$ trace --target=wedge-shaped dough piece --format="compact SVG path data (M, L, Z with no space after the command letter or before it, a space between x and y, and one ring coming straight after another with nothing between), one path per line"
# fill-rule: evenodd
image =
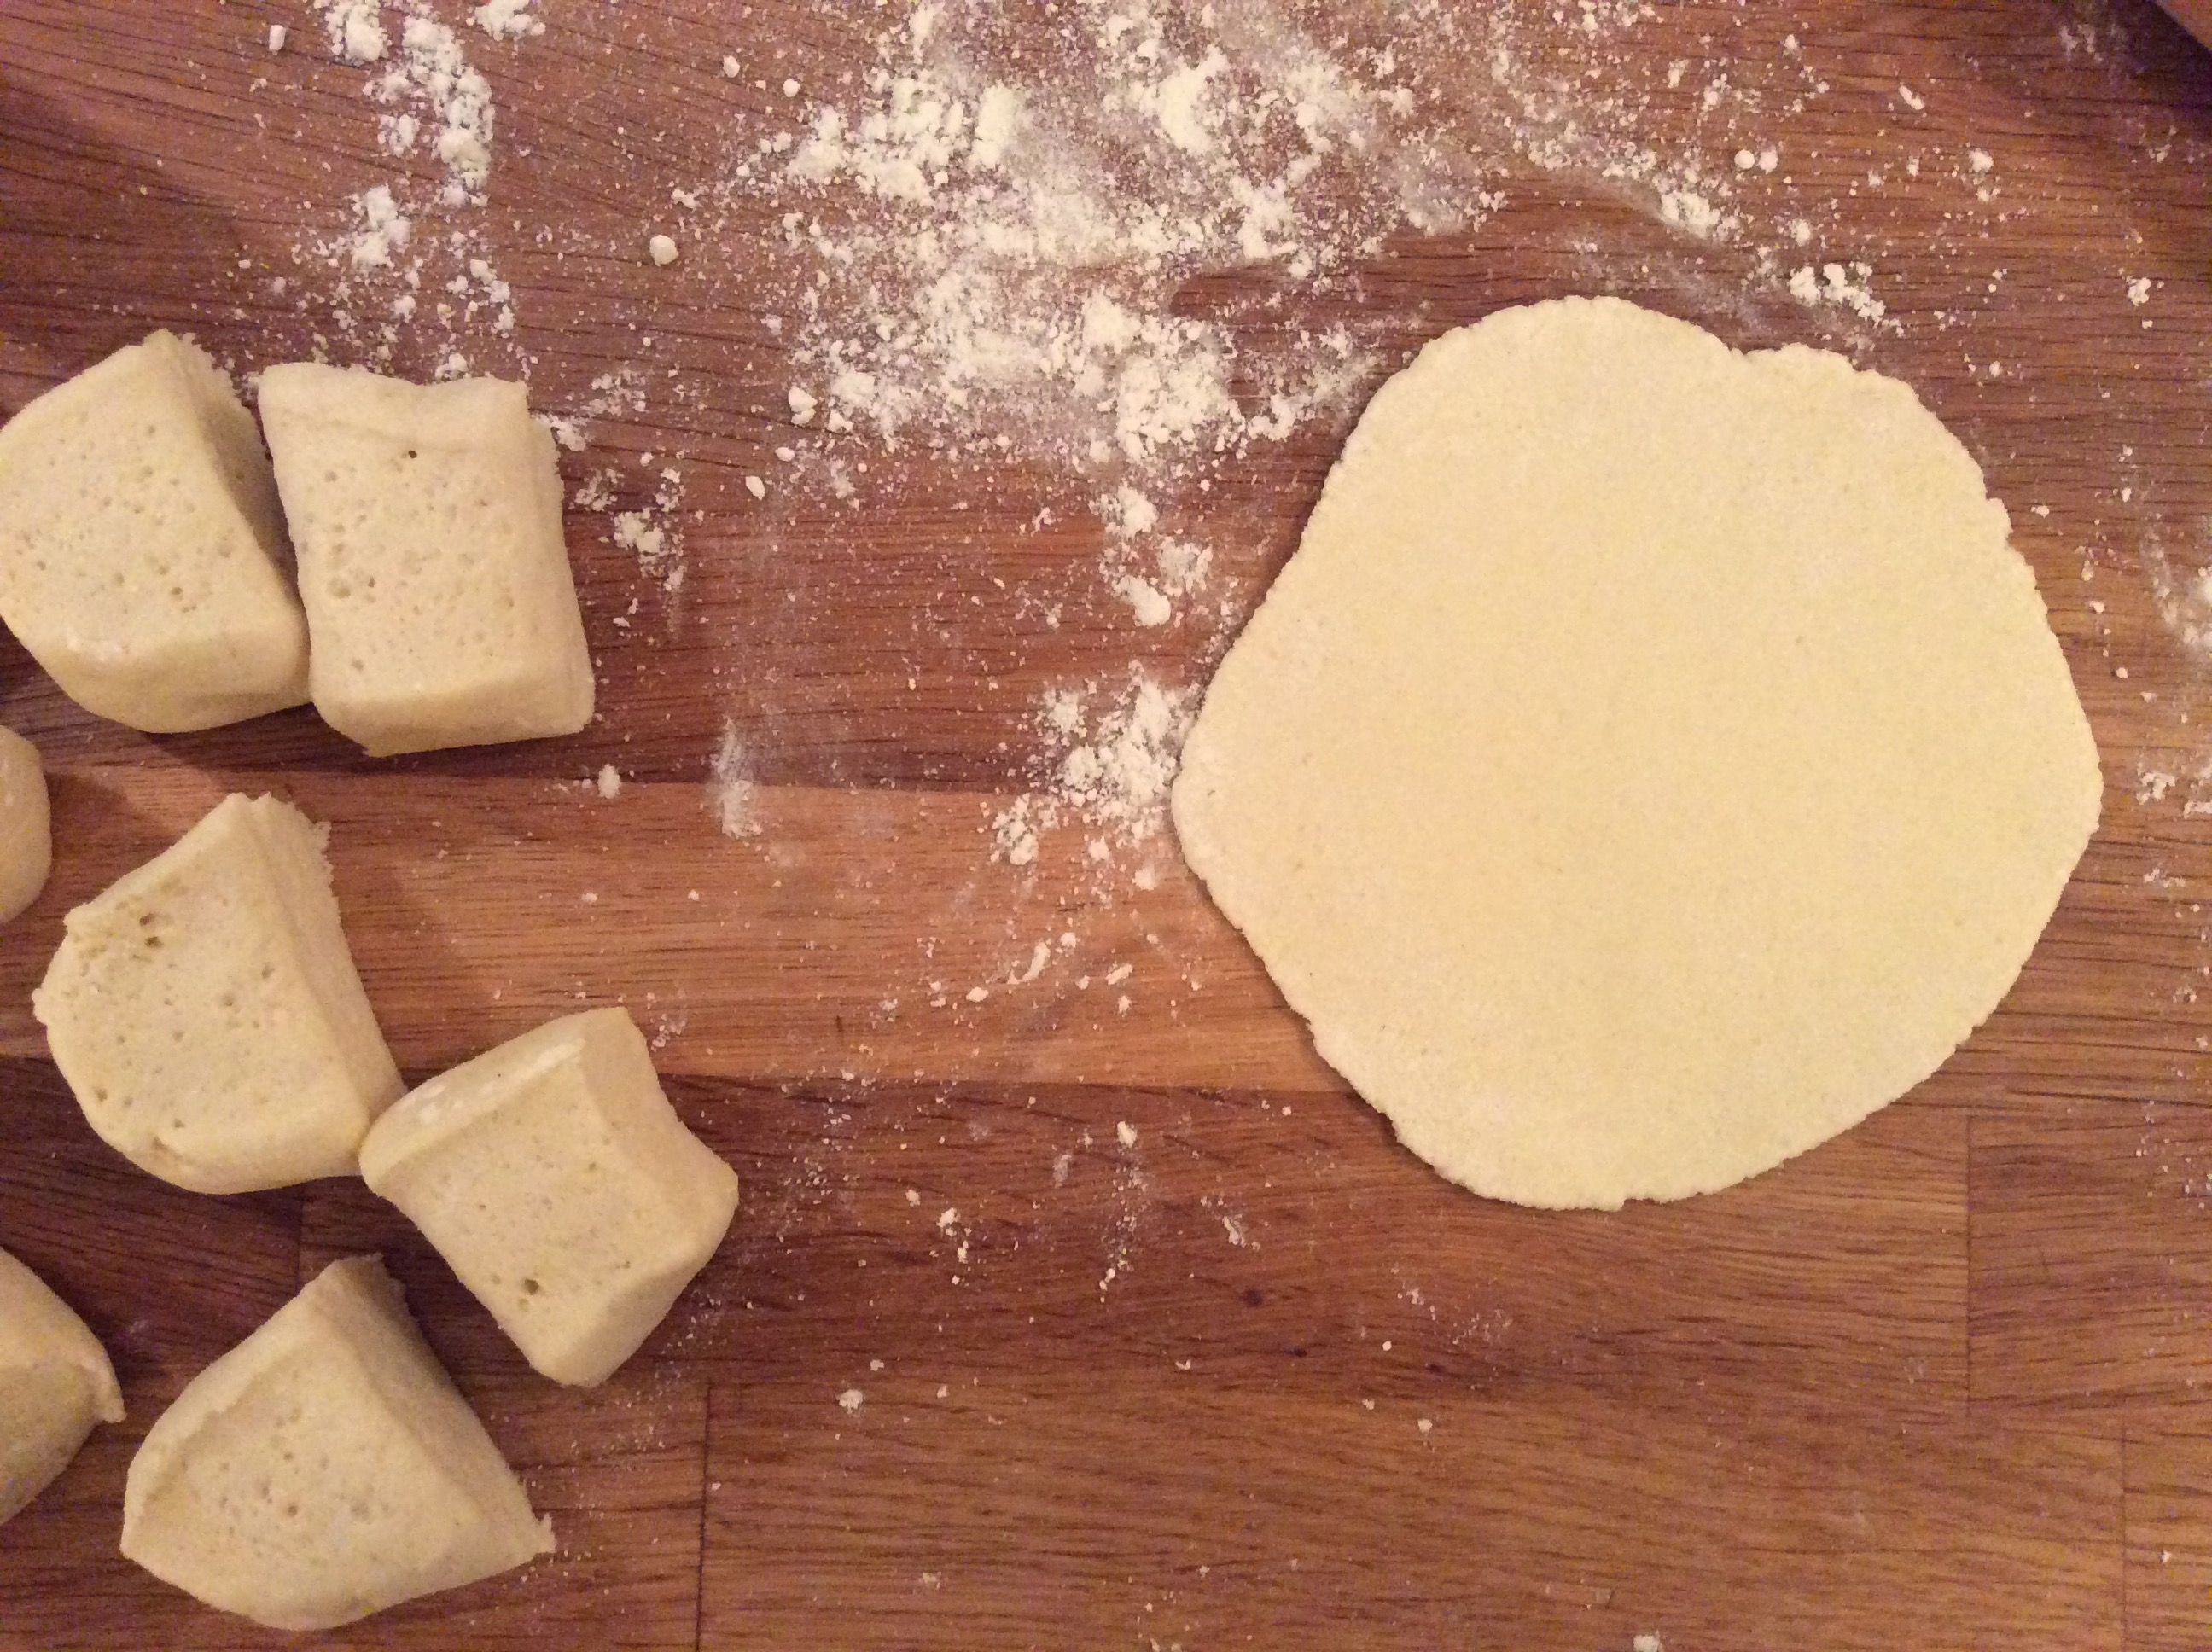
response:
M199 1193L230 1193L356 1173L357 1149L371 1122L404 1088L351 962L323 852L324 830L279 799L229 795L173 847L66 916L64 939L32 1000L57 1062L96 1133L134 1163L156 1176Z
M270 368L262 375L259 402L286 512L299 552L301 588L313 636L312 685L316 707L331 726L378 755L572 733L591 719L593 675L562 534L561 489L551 436L530 418L522 386L485 378L421 386L357 370L300 362Z
M82 1321L24 1265L0 1249L0 1522L24 1507L70 1463L96 1422L120 1423L125 1414L119 1390L106 1351Z
M662 1093L645 1041L624 1009L584 1011L549 1023L420 1086L385 1114L362 1147L362 1171L372 1190L393 1202L417 1225L543 1376L584 1387L601 1382L635 1351L721 1242L738 1204L737 1175L685 1128Z
M524 1489L415 1327L399 1287L374 1255L333 1263L252 1334L198 1375L153 1426L127 1473L121 1552L207 1604L279 1629L333 1628L422 1594L464 1585L521 1564L554 1547L550 1521L532 1516Z
M51 867L52 850L49 799L39 753L32 743L8 729L0 726L0 923L9 921L31 905L43 889Z
M307 630L285 571L285 536L271 470L251 419L222 373L195 345L159 331L37 398L0 431L0 616L69 696L94 714L149 732L199 730L302 703L307 697Z

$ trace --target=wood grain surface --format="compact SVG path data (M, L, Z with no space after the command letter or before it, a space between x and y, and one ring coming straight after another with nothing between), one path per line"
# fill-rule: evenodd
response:
M1632 1648L2174 1652L2212 1644L2212 943L2200 899L2212 829L2212 701L2196 576L2212 558L2212 60L2147 0L1682 0L1621 23L1619 6L1518 4L1522 49L1627 82L1639 141L1744 170L1745 233L1706 241L1664 222L1653 192L1575 156L1550 165L1500 116L1493 210L1454 234L1389 235L1324 294L1251 267L1203 273L1176 301L1254 347L1341 323L1373 352L1352 405L1425 337L1515 301L1611 290L1752 344L1822 343L1911 381L1981 460L2036 571L2098 735L2108 783L2104 826L2015 993L1942 1072L1856 1132L1728 1193L1613 1215L1534 1213L1473 1200L1428 1174L1328 1072L1162 834L1100 878L1073 822L1024 870L991 859L994 816L1040 778L1039 694L1146 668L1201 683L1229 627L1137 628L1098 577L1104 531L1049 465L888 455L851 502L781 462L789 344L765 324L771 206L694 234L669 271L642 256L669 203L792 119L779 85L864 74L878 9L785 0L542 0L543 36L495 43L432 0L493 82L501 128L477 235L514 291L514 332L471 335L477 368L527 374L540 408L583 410L611 373L647 392L588 416L568 483L611 470L618 509L648 508L662 455L683 456L681 600L580 507L568 525L601 683L601 717L576 739L371 762L302 710L194 737L145 738L79 713L10 641L0 653L0 720L38 740L52 774L58 865L46 896L0 938L0 1238L79 1308L113 1351L131 1412L0 1535L0 1648L232 1649L285 1643L155 1583L115 1552L125 1467L163 1404L330 1259L375 1248L560 1535L556 1556L316 1641L388 1648ZM68 908L155 851L231 788L275 790L325 820L349 935L395 1054L417 1078L581 1002L631 1005L684 1116L744 1178L732 1238L640 1356L591 1394L540 1382L404 1222L353 1183L205 1200L139 1175L89 1135L27 1007ZM378 151L374 106L304 4L12 0L0 9L0 412L159 325L190 330L232 367L371 352L322 240L345 233L356 192L408 167ZM1220 465L1175 508L1206 544L1232 621L1282 562L1351 410ZM722 834L705 791L726 731L756 783L751 835ZM1835 261L1887 306L1881 324L1789 293L1794 265ZM1390 40L1390 8L1287 5L1318 37ZM1421 69L1479 109L1490 70L1474 53ZM391 369L428 377L447 341L398 331Z

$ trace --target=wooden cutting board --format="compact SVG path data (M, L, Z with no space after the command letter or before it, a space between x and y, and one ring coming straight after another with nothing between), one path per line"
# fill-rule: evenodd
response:
M1740 343L1825 343L1911 382L1982 461L2038 574L2105 756L2106 824L2009 1002L1933 1081L1844 1139L1726 1194L1613 1215L1534 1213L1474 1200L1430 1175L1332 1076L1162 836L1099 876L1073 822L1024 870L992 859L991 822L1040 776L1039 695L1129 670L1200 683L1225 633L1182 622L1142 634L1100 580L1104 530L1047 466L945 469L909 445L852 504L780 462L792 365L759 287L770 217L696 231L668 271L642 256L675 187L722 175L788 114L780 83L853 84L874 15L777 0L543 0L545 34L508 44L462 30L498 96L497 170L477 227L512 294L515 332L477 364L526 361L538 406L593 411L567 479L611 470L614 507L569 518L604 716L575 740L371 762L301 711L194 737L146 739L79 714L10 642L0 661L0 719L38 740L52 775L58 867L44 899L0 938L0 1239L77 1304L113 1351L131 1411L0 1536L0 1647L217 1649L285 1643L200 1608L116 1558L120 1493L133 1444L180 1386L333 1257L376 1248L561 1538L549 1561L326 1637L359 1647L1236 1648L1756 1649L2174 1649L2212 1644L2212 946L2201 898L2212 830L2212 708L2196 577L2212 553L2212 63L2148 2L1753 4L1462 6L1470 27L1509 17L1522 54L1643 88L1607 104L1631 139L1735 173L1747 228L1705 240L1669 222L1649 179L1546 150L1572 111L1498 101L1494 207L1455 234L1392 234L1324 295L1254 267L1194 280L1177 308L1259 335L1346 324L1373 353L1352 405L1425 337L1509 303L1605 289L1686 316ZM64 913L235 789L275 789L325 820L354 951L401 1064L419 1077L581 1002L631 1005L690 1122L745 1180L732 1239L638 1359L590 1394L538 1382L405 1224L351 1185L204 1200L138 1175L92 1138L47 1061L27 1005ZM368 348L317 240L345 233L355 193L392 173L362 86L300 4L17 2L0 11L0 410L160 325L190 330L234 367ZM1282 562L1349 413L1255 448L1178 504L1235 612ZM681 452L681 601L614 535ZM1322 37L1388 43L1395 25L1368 4L1290 8ZM747 834L724 835L708 793L726 735L750 784ZM1832 260L1886 314L1791 296L1790 275ZM1422 74L1497 100L1496 59L1472 46ZM445 347L423 329L396 331L392 370L427 377Z

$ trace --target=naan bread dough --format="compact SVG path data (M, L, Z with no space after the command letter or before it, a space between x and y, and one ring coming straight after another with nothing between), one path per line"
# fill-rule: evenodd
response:
M120 1423L125 1413L109 1357L85 1323L26 1266L0 1249L0 1522L5 1521L29 1503L68 1466L97 1422Z
M1437 340L1375 398L1329 480L1297 550L1216 676L1187 746L1172 806L1187 858L1312 1029L1317 1049L1442 1174L1484 1195L1550 1208L1674 1199L1730 1186L1829 1139L1921 1082L1995 1007L2018 975L2097 823L2101 790L2095 746L2035 585L1972 459L1905 386L1801 346L1743 355L1693 326L1613 300L1567 300L1504 312Z
M307 698L308 640L306 621L290 584L283 523L268 457L228 379L198 347L162 330L34 399L0 431L0 617L70 697L95 714L155 733L205 729L299 704Z
M326 831L279 799L230 794L171 847L65 915L64 939L31 1001L56 1061L96 1133L147 1173L196 1192L228 1194L356 1173L356 1154L370 1125L404 1090L350 957L323 849Z
M373 1127L361 1146L361 1171L371 1191L395 1204L413 1221L542 1375L563 1383L590 1387L604 1381L636 1351L721 1242L737 1208L737 1174L686 1128L663 1093L646 1040L624 1008L583 1011L544 1024L422 1084L392 1106Z
M299 1631L334 1628L426 1594L456 1588L523 1564L555 1546L550 1521L532 1515L525 1490L414 1324L399 1287L374 1255L332 1263L252 1333L195 1376L149 1431L125 1476L121 1552L152 1573L209 1605L276 1628ZM458 1629L447 1643L466 1647L473 1637Z
M317 709L331 726L378 756L575 732L592 719L594 677L563 535L562 489L553 437L531 417L522 385L483 378L418 386L355 369L302 361L264 370L258 395L278 489L298 555L300 586L313 645L308 677Z

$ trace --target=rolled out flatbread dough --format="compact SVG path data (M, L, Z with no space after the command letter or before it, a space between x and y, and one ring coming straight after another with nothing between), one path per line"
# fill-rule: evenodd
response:
M1311 1029L1317 1049L1432 1167L1480 1194L1534 1206L1607 1207L1713 1191L1765 1170L1850 1127L1929 1076L1997 1005L2024 963L2098 821L2101 789L2095 745L2033 580L1973 459L1905 386L1803 347L1742 355L1693 326L1613 300L1565 300L1502 313L1438 339L1375 398L1331 476L1303 541L1210 685L1172 799L1185 855Z

